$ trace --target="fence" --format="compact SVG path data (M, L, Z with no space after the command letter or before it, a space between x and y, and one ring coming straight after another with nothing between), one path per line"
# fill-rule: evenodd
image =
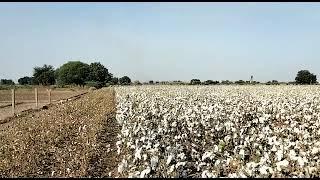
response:
M15 111L16 99L16 94L15 89L13 89L11 90L12 102L12 114L15 115ZM38 108L38 101L39 103L38 94L38 89L36 88L34 89L35 97L35 107ZM48 104L51 104L51 89L47 89L48 97Z

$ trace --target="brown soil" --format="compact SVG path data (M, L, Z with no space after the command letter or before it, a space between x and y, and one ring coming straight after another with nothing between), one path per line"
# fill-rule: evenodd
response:
M118 162L116 148L116 136L120 129L115 121L115 99L113 90L108 87L103 89L91 92L79 99L61 104L50 105L48 109L43 109L33 112L21 117L15 117L10 122L0 125L0 177L107 177L108 173L116 168Z
M23 111L30 109L37 109L37 107L35 107L35 99L34 90L32 89L17 89L16 92L16 100L15 113L18 114L22 112ZM9 90L0 90L0 123L7 118L13 116L12 112L11 97L11 91ZM87 92L87 90L83 89L76 90L66 89L54 89L51 93L51 103L56 103L63 99L67 99L74 96ZM48 104L48 94L47 90L43 88L39 88L38 93L39 102L38 103L38 107L41 107Z

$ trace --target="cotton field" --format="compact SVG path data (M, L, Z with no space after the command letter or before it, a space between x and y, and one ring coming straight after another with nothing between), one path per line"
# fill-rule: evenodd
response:
M116 88L117 113L116 117L117 121L122 127L121 133L118 135L117 150L122 160L118 167L119 177L314 177L320 175L320 117L320 86L314 86L232 86L164 86L132 86Z

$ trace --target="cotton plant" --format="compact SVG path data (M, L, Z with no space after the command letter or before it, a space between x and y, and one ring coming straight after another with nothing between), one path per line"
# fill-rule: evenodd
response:
M117 112L116 117L117 121L122 127L121 132L118 136L117 148L119 155L123 154L117 171L124 177L310 177L319 176L320 161L319 157L320 151L320 98L320 87L316 86L195 86L155 86L132 86L116 88Z

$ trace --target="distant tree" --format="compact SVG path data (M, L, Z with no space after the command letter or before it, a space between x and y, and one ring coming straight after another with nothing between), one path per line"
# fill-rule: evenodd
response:
M204 81L203 84L208 85L212 85L219 84L219 81L207 80L208 81Z
M113 75L109 73L107 68L106 68L99 62L94 62L89 65L89 74L87 80L92 81L103 83L107 83L111 80L112 76Z
M190 82L191 85L197 85L201 84L201 81L198 79L192 79Z
M233 82L228 80L225 80L221 81L221 84L228 85L229 84L233 84Z
M316 75L315 75L311 73L307 70L300 70L300 72L299 70L295 79L296 83L299 84L315 84L317 80Z
M286 84L288 85L294 85L298 84L294 81L291 81Z
M118 84L119 79L117 77L112 77L114 78L111 78L110 82L113 86L114 85Z
M1 79L0 82L1 85L14 85L16 84L12 81L14 80L8 79Z
M131 80L128 76L124 76L119 79L119 83L122 85L127 85L131 84Z
M235 85L236 84L242 85L246 83L246 82L242 80L237 80L239 81L235 81Z
M99 89L105 86L106 85L102 82L94 81L85 81L84 85L85 84L87 86L92 87L96 87L94 88Z
M155 84L159 84L159 81L156 81Z
M47 85L51 85L55 84L55 71L53 67L53 66L44 64L46 65L42 66L43 67L36 67L35 66L33 75L35 84Z
M33 83L33 77L30 77L27 76L23 77L19 79L18 78L18 83L21 85L32 85Z
M272 80L271 84L275 85L279 85L279 82L276 80Z
M69 84L84 85L85 83L86 80L87 82L90 72L90 67L88 64L78 61L69 61L56 70L56 76L59 84L63 84L67 85Z
M135 85L141 85L143 84L139 81L137 80L132 83Z
M151 80L150 79L149 84L154 84L153 80Z

